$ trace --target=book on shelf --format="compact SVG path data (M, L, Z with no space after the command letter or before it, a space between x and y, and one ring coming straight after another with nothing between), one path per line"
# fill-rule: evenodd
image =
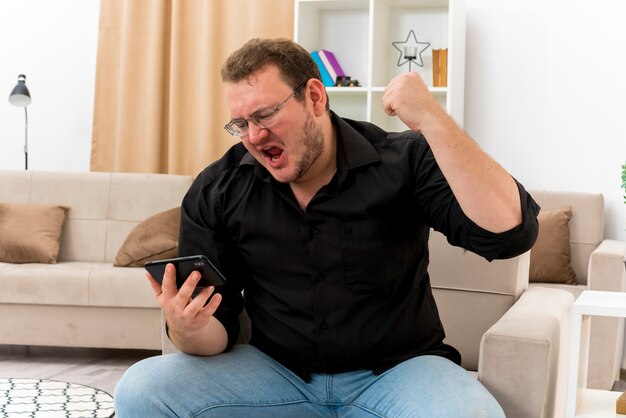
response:
M438 87L440 82L439 77L440 70L439 67L439 56L440 50L438 49L432 49L432 81L433 87Z
M319 51L319 55L327 70L332 80L336 83L339 77L343 77L346 75L343 70L336 58L334 54L330 51L323 49Z
M442 49L442 51L439 56L440 62L440 86L443 87L447 87L447 67L448 49Z
M334 79L330 75L322 60L321 59L318 51L311 51L311 55L313 59L317 65L321 74L323 84L327 87L331 87L335 85Z
M448 49L432 49L433 67L433 87L447 87L447 61Z

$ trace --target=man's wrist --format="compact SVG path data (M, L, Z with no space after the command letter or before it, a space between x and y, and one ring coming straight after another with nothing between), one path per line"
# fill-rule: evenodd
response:
M218 354L224 351L227 345L228 339L226 332L224 328L219 321L212 317L205 327L196 330L181 332L168 327L166 321L166 328L167 336L172 343L181 351L188 354L207 356Z

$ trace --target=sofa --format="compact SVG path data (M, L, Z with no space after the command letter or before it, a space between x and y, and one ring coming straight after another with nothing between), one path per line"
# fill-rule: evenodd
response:
M604 291L626 292L626 271L624 263L626 256L626 243L604 238L604 200L602 194L558 191L529 191L542 208L539 215L540 235L537 243L531 251L531 266L530 277L530 287L546 287L567 291L577 298L584 289ZM587 387L597 389L610 390L615 381L619 380L623 352L624 330L624 318L594 317L591 320ZM546 252L546 247L551 248L551 258L559 257L562 262L556 264L535 253L539 251ZM542 230L551 237L542 236Z
M23 217L32 210L53 209L65 215L58 238L58 254L35 262L0 262L0 344L142 349L161 350L160 310L144 272L141 256L130 266L114 266L123 247L129 243L134 231L147 220L159 213L177 208L192 182L192 177L175 175L81 172L52 172L0 170L0 210L0 234L0 254L8 255L14 243L7 241L7 235L14 234L13 241L25 241L31 247L48 240L50 234L40 237L38 223L45 217L37 216L25 223ZM170 253L176 253L178 248L169 248Z

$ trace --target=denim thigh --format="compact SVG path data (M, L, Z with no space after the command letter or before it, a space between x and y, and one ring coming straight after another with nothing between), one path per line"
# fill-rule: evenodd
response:
M393 418L440 417L504 417L502 410L486 389L463 369L443 358L434 356L417 357L406 361L380 375L364 370L335 374L314 374L308 383L268 356L250 345L237 345L230 352L211 357L199 357L179 353L146 359L130 367L116 387L115 396L116 416L120 418L193 417L268 417L276 418L307 417L332 417L336 418L377 417Z

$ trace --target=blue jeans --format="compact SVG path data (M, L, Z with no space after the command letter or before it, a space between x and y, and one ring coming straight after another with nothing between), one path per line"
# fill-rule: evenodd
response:
M129 368L115 389L115 409L117 418L198 417L268 417L275 418L342 417L434 418L441 417L461 418L468 417L504 417L504 413L496 401L480 383L463 369L446 359L435 356L423 356L410 359L379 375L363 370L334 374L313 374L311 382L307 383L276 361L250 345L236 345L232 351L213 357L197 357L184 354L173 354L145 359Z

